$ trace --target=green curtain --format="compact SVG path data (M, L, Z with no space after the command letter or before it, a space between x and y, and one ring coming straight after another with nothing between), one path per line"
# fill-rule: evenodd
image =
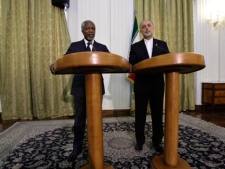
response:
M138 22L139 24L143 20L148 19L152 20L155 27L155 31L154 36L155 38L163 40L167 42L171 53L174 52L194 52L194 43L193 8L193 0L135 0L135 9ZM194 91L195 93L194 84L194 73L180 75L180 111L191 110L195 110L195 104Z
M0 7L0 21L1 25L0 42L0 93L2 108L2 116L3 120L21 119L23 120L36 118L40 119L48 117L52 118L70 115L74 114L72 97L69 95L72 77L71 75L53 75L50 73L49 66L64 54L70 43L70 40L65 17L63 10L53 6L50 1L42 0L1 0Z

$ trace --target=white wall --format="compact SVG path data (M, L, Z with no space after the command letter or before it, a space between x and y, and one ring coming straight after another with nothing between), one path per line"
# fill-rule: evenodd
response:
M207 16L209 12L207 8L212 9L212 5L211 3L212 1L215 5L215 1L209 0L205 0L197 1L199 0L194 0L195 8L194 7L195 23L195 32L194 39L195 43L194 47L194 51L203 55L205 59L206 68L202 70L195 73L195 83L196 91L195 95L196 99L196 105L201 105L201 83L204 82L225 82L225 46L224 48L225 40L225 27L222 27L218 30L213 27L207 20ZM220 1L224 3L224 0Z
M90 0L70 0L70 6L67 13L68 26L70 34L71 41L77 41L83 39L83 35L80 28L81 24L84 20L91 20L95 23L96 27L96 35L95 40L106 45L110 51L110 52L121 56L127 59L128 57L130 44L133 25L133 0ZM103 110L130 109L130 84L125 78L127 74L103 74L106 92L103 99Z

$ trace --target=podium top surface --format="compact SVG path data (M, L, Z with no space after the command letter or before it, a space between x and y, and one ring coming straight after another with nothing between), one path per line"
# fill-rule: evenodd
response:
M159 73L178 72L182 74L184 74L194 72L203 69L205 66L204 58L202 55L191 52L183 52L181 53L172 53L161 55L144 60L143 61L138 63L133 66L133 72L146 72Z
M125 73L130 71L130 64L127 60L120 56L115 54L104 52L78 52L74 53L68 54L57 60L54 64L55 74L62 74L91 73Z

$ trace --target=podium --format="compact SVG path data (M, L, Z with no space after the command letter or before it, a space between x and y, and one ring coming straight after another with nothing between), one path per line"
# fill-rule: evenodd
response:
M108 164L104 163L103 140L102 107L102 90L101 73L125 73L130 71L130 64L127 60L120 56L115 54L103 52L79 52L77 53L73 53L66 55L59 59L54 63L55 74L78 74L80 73L85 74L86 88L86 104L88 139L88 149L89 163L81 168L86 169L113 169L114 167Z
M194 53L188 52L181 53L170 53L147 59L133 66L133 72L136 73L142 72L161 73L166 73L166 80L165 103L165 125L164 148L164 154L154 157L151 163L152 169L189 169L190 167L188 163L183 159L178 157L178 136L179 114L179 75L194 72L202 69L205 67L204 58L202 55Z

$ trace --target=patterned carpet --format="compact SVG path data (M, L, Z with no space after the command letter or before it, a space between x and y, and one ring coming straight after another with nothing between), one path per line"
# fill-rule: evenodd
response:
M73 120L53 120L49 121L19 122L0 134L0 168L5 169L60 169L69 169L74 168L78 169L82 166L88 163L87 140L85 136L84 148L82 154L80 154L74 163L68 163L66 159L72 150L73 135L71 131L71 127L73 124ZM181 113L179 119L179 148L178 152L180 157L186 160L193 169L225 169L225 129ZM114 166L115 169L149 169L151 160L157 154L152 147L151 140L151 121L150 116L148 116L146 126L146 142L141 152L136 152L134 148L135 143L134 132L134 117L106 118L103 119L104 136L104 161Z

